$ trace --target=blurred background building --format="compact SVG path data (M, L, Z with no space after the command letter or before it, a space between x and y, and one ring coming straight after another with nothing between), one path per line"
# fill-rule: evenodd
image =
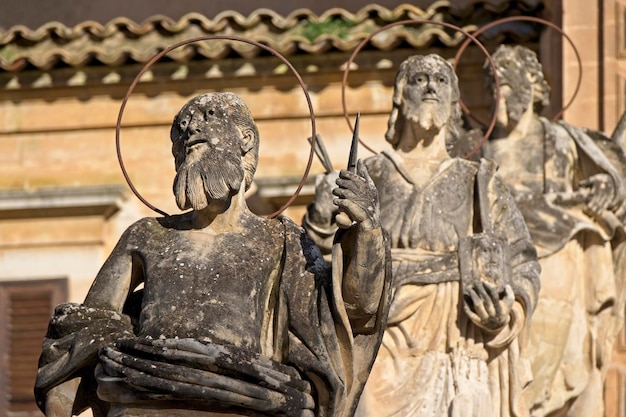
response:
M297 1L267 0L262 5L246 0L173 2L168 0L85 2L11 0L0 3L0 416L39 416L31 394L42 340L53 307L63 301L81 302L98 270L123 230L139 217L155 214L132 194L120 170L115 149L115 128L123 97L138 72L158 51L185 39L208 35L235 35L266 44L287 57L305 80L316 117L316 131L321 135L335 168L342 168L347 161L351 132L342 109L342 76L347 60L360 41L382 26L406 19L424 19L452 23L470 31L501 17L536 15L564 29L579 50L582 66L582 82L579 94L563 115L572 124L611 132L626 105L626 0L462 0L446 1L418 0L411 3L389 0ZM168 213L178 212L171 191L174 167L170 151L169 126L177 110L192 96L209 91L232 91L240 95L252 110L261 134L260 165L248 201L255 212L268 215L282 206L296 190L310 154L307 139L312 133L309 111L302 89L288 67L273 54L245 43L214 40L181 47L154 64L142 77L126 105L122 121L121 148L126 167L135 187L151 204ZM399 63L410 54L435 52L452 59L464 36L435 24L397 26L374 37L360 52L350 72L344 98L349 115L361 113L361 136L372 149L382 151L395 73ZM480 37L491 53L499 43L522 43L538 52L554 94L547 115L554 115L573 96L580 70L574 51L558 32L537 23L523 21L497 26ZM488 120L491 98L484 88L482 66L485 58L477 47L470 45L457 64L463 101L479 119ZM626 334L616 344L615 364L607 381L607 417L626 417ZM286 214L298 221L312 196L315 176L324 170L315 159L308 180Z

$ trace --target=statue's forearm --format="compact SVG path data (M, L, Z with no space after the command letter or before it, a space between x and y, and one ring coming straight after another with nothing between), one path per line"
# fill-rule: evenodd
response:
M343 251L343 259L344 271L342 287L343 297L349 316L356 319L369 319L378 313L387 277L387 268L389 253L388 240L381 228L366 230L348 230L340 241Z
M74 378L54 387L47 393L45 403L45 413L46 417L71 417L72 415L73 405L80 382L80 378Z

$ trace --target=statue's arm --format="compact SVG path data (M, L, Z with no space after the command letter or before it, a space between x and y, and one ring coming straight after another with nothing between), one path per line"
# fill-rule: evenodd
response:
M473 322L493 336L487 344L495 349L506 346L523 331L527 328L536 303L539 290L539 275L540 269L535 248L532 242L525 221L505 183L495 172L495 166L487 161L481 161L481 167L477 178L481 195L480 204L481 220L486 231L504 239L510 272L510 279L503 277L506 284L494 285L480 281L464 291L464 310Z
M541 269L538 261L537 252L532 240L523 216L503 180L497 175L490 180L490 197L491 215L497 233L506 237L509 247L512 286L517 304L521 305L525 320L530 320L530 316L534 310L538 297L540 286L540 273Z
M340 225L344 230L337 234L336 241L341 247L343 271L342 296L350 319L355 323L365 323L378 315L386 281L389 277L390 255L390 243L380 224L378 194L376 188L363 163L359 161L357 172L341 171L337 183L338 187L333 191L336 197L335 202L341 212L345 213L349 223Z
M139 268L133 268L133 259L132 250L136 226L132 226L123 235L97 275L83 304L69 303L62 304L56 308L44 340L35 389L35 394L38 404L47 417L55 416L71 416L77 400L79 410L87 406L84 398L76 398L82 378L76 376L83 368L92 366L100 347L117 339L122 335L130 335L132 331L130 319L120 314L129 293L140 282Z
M137 242L137 235L141 235L142 221L139 221L126 230L105 262L98 273L85 299L84 304L90 307L121 312L127 298L131 291L143 281L143 270L138 253L140 242Z

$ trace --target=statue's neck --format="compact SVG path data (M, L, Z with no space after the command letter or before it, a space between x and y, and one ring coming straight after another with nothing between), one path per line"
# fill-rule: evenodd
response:
M503 138L505 137L510 139L527 137L530 133L536 130L536 126L539 121L538 116L535 114L533 105L534 101L534 93L530 93L528 102L525 105L525 110L519 120L514 124L509 121L509 125L505 127L498 124L492 135L493 138ZM502 111L506 111L506 105L504 100L501 100Z
M192 214L192 229L201 230L218 234L226 232L236 232L241 229L244 217L251 214L245 200L245 188L242 186L238 193L230 199L229 203L217 206L213 203L201 210L194 210Z
M446 137L447 131L445 127L430 136L422 135L418 136L415 134L424 129L404 129L410 131L413 137L403 137L400 143L396 150L401 157L405 168L410 175L415 185L421 186L430 180L443 161L451 159L446 147Z
M446 138L447 130L445 126L438 130L426 130L417 125L413 124L405 127L396 150L403 158L429 160L436 160L440 162L450 157L446 148Z

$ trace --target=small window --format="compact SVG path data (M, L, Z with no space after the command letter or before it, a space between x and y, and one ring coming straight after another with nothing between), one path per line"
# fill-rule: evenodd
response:
M67 300L67 279L47 280L14 282L0 282L0 357L2 361L0 368L0 386L7 388L0 392L0 414L9 417L21 417L42 416L35 402L33 391L39 357L41 353L43 338L55 306Z

